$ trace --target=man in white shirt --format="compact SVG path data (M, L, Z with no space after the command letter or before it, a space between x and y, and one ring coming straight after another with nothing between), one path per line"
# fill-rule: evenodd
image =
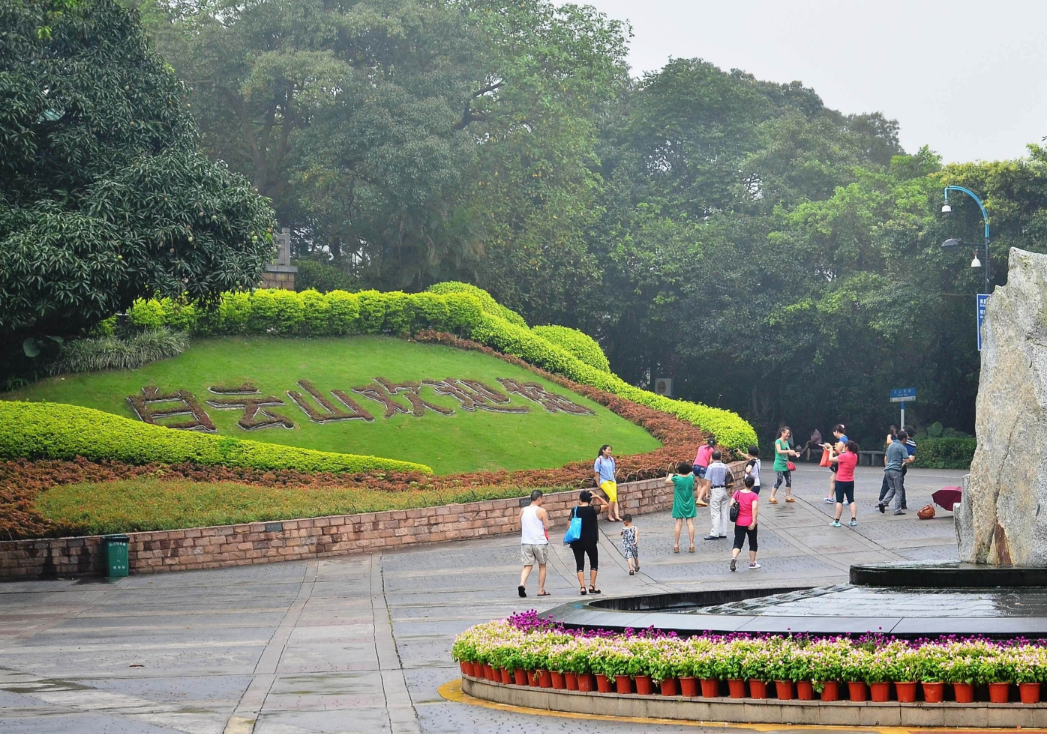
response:
M541 506L543 502L543 491L535 490L531 493L530 504L522 510L520 515L521 535L521 560L523 564L518 591L520 598L526 597L526 582L535 563L539 565L538 597L549 596L545 589L548 553L548 530L551 526L547 511Z

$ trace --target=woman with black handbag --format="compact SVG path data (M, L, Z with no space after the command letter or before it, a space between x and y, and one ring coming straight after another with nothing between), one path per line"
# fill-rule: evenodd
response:
M587 595L585 583L584 570L585 557L588 556L590 568L590 584L588 590L588 594L600 594L601 590L596 585L599 564L597 547L599 538L599 533L597 521L600 514L607 511L609 504L589 490L582 490L579 496L579 505L574 508L571 519L579 518L581 522L579 538L569 543L575 557L577 574L581 595Z
M759 569L760 565L756 560L758 546L757 535L758 505L758 495L752 491L755 481L751 474L744 478L744 487L733 495L730 511L730 517L735 526L734 541L730 566L731 572L736 571L738 558L745 540L748 536L749 554L750 558L749 569Z

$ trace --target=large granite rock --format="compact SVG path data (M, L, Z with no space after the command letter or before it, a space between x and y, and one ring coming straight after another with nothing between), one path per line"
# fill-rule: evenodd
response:
M977 447L969 475L963 481L963 501L955 511L960 560L979 563L1047 566L1047 480L1047 256L1012 248L1009 254L1008 285L996 289L988 303L982 334L983 343L976 423Z

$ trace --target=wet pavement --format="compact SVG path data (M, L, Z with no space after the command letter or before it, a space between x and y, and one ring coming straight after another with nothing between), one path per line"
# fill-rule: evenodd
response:
M310 734L322 732L541 733L696 732L691 726L586 721L495 710L443 700L437 689L458 676L448 653L455 634L472 624L534 607L542 611L579 597L570 550L554 542L547 587L553 596L535 600L536 579L532 576L529 599L517 598L519 538L511 537L430 546L399 552L158 576L137 576L115 582L40 581L0 584L0 733L213 734ZM759 570L730 573L728 540L703 541L708 517L699 515L696 553L672 554L672 520L667 512L638 517L642 573L629 577L619 548L620 525L602 525L600 585L607 595L746 587L778 587L844 584L850 564L918 560L956 560L951 512L920 522L915 513L939 487L959 484L961 471L911 470L907 482L910 512L905 516L881 515L873 509L882 473L862 466L857 471L858 528L830 528L832 506L821 502L828 485L828 471L803 464L793 477L799 502L761 507Z

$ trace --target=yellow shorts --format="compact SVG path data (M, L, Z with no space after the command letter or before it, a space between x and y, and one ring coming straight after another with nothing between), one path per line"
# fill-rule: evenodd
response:
M607 495L609 502L617 502L617 486L616 482L610 481L605 481L600 484L600 489Z

